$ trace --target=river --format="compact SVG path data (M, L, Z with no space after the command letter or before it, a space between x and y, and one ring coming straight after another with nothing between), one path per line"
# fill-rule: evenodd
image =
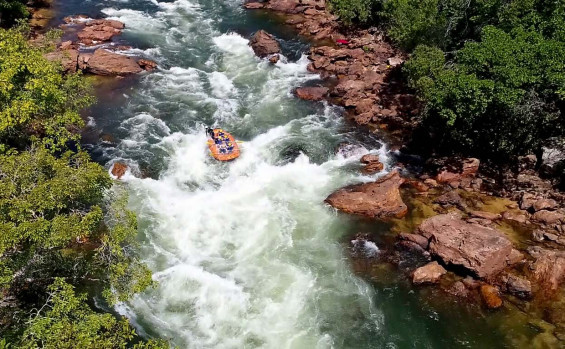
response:
M158 286L115 308L130 319L142 336L166 338L181 348L492 348L506 346L498 327L477 312L435 294L429 289L415 289L392 268L380 273L381 278L355 274L346 250L352 236L359 231L385 235L387 227L342 215L322 203L326 196L343 185L376 179L359 174L359 156L345 158L334 153L341 142L361 143L368 152L378 153L389 171L395 164L385 145L371 133L353 128L344 121L341 110L323 103L299 101L291 94L293 88L319 79L306 71L309 42L299 39L273 16L242 10L240 1L226 0L157 1L153 0L60 0L57 6L59 19L66 15L83 13L96 17L105 16L123 21L127 27L120 39L140 49L128 51L157 61L161 68L152 73L114 83L111 88L100 88L98 104L91 109L84 144L96 160L108 167L115 161L127 162L133 170L124 180L130 194L130 205L140 218L140 255L153 271ZM243 141L241 158L231 163L217 163L207 153L204 125L221 126ZM281 40L284 57L276 66L256 58L248 45L248 35L259 29L266 29ZM366 254L379 254L377 246L366 245Z

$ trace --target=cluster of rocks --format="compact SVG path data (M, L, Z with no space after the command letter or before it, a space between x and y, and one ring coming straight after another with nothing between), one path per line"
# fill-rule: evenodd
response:
M131 49L129 46L116 46L111 44L111 40L125 28L124 23L115 20L101 19L91 19L85 16L65 17L65 24L61 26L66 30L72 29L78 30L76 42L69 40L60 43L55 51L46 54L45 56L48 60L61 62L65 73L74 73L78 71L96 75L117 76L124 76L153 70L158 66L155 62L150 60L131 57L114 51ZM91 49L92 44L98 46Z
M331 99L332 102L345 107L352 118L358 124L365 125L370 123L379 124L382 128L407 130L412 128L415 124L411 118L419 113L419 105L414 95L399 92L399 82L395 77L395 71L404 61L403 55L391 46L376 29L358 30L347 35L343 34L337 17L326 11L325 0L292 0L276 1L272 0L263 3L253 2L247 3L245 7L251 9L268 9L285 13L289 15L288 23L296 27L301 34L311 36L314 40L331 42L331 45L317 46L312 47L309 58L312 62L308 67L311 72L319 73L323 78L337 77L338 83L329 89L304 88L297 90L297 97L309 100Z

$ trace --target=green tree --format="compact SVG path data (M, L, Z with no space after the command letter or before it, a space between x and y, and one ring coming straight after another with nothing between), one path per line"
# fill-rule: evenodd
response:
M30 46L22 30L16 28L8 30L0 29L0 143L3 147L10 146L22 147L29 144L30 139L40 140L45 146L55 150L63 149L68 141L75 141L79 139L78 130L84 123L78 112L93 103L89 84L77 74L68 76L62 76L60 64L52 63L46 60L43 56L44 51L40 48Z
M25 5L27 1L23 0L0 0L0 26L5 28L13 26L19 18L20 19L30 16Z
M375 6L378 2L378 0L329 0L330 9L338 15L339 15L340 19L347 23L360 22L366 22L373 18L373 11Z
M49 288L49 296L46 303L32 318L24 333L21 342L16 346L23 349L44 348L63 349L80 348L97 349L133 347L135 349L151 349L168 348L167 343L155 341L134 344L135 332L126 319L117 319L110 314L100 314L92 311L86 303L87 297L83 294L76 295L72 286L67 283L61 278L57 278Z

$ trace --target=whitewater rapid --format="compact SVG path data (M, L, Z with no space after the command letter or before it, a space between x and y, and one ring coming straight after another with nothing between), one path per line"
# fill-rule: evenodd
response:
M378 336L383 319L377 305L373 288L352 273L341 241L349 222L323 203L324 197L345 184L375 179L359 175L359 158L363 153L375 152L387 163L387 150L378 143L351 157L334 154L337 144L353 139L339 109L325 104L297 101L291 90L319 77L307 72L307 57L283 58L276 66L255 57L245 37L233 32L222 32L220 11L237 16L241 3L227 0L159 2L152 0L143 11L129 1L104 2L103 14L127 24L123 35L144 43L146 49L129 51L156 60L161 66L156 72L143 76L136 89L125 94L126 107L117 118L115 130L120 139L115 146L102 148L109 165L117 161L129 163L131 170L124 179L130 192L131 208L139 215L141 248L140 255L153 271L157 287L135 297L129 302L118 305L117 310L131 319L141 334L165 338L182 348L350 348L356 332ZM232 163L217 163L207 154L204 125L221 126L243 140L241 157ZM141 178L143 167L159 167L159 175L153 178Z

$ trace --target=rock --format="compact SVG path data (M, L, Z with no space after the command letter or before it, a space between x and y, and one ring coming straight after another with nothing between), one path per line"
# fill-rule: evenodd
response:
M367 149L363 146L346 143L340 143L336 151L336 155L340 155L344 158L347 158L361 155L367 152Z
M264 3L256 2L250 2L245 4L244 3L244 8L249 9L261 9L265 7L265 5Z
M72 41L68 40L63 42L59 45L59 49L63 51L66 50L71 49L73 45Z
M483 219L494 221L502 218L500 214L498 214L482 211L471 211L470 214L471 216Z
M269 1L266 6L266 8L276 11L287 13L291 13L292 14L300 12L300 4L298 0L278 0L276 1Z
M520 298L524 298L525 299L530 298L532 293L531 282L523 278L513 275L509 275L506 283L506 287L509 293L514 295Z
M438 185L437 181L433 179L429 178L425 180L424 179L424 184L425 184L431 187L437 187Z
M542 149L543 151L541 159L541 170L545 173L550 175L554 175L560 167L559 165L565 161L565 146L563 140L557 139L553 139L549 147L543 147Z
M275 54L273 55L269 58L269 62L273 64L274 64L278 63L280 59L280 55L279 54Z
M127 56L113 53L104 49L97 49L92 56L88 60L86 63L86 71L96 75L120 75L120 76L139 73L143 70L133 59Z
M543 230L537 229L532 232L532 240L538 242L543 242L545 238L544 235L545 232Z
M143 69L147 71L151 71L155 70L158 66L156 62L151 60L143 59L139 59L137 62L139 66Z
M558 208L559 206L557 202L555 200L551 199L541 199L537 201L533 204L533 208L535 212L543 210L554 210Z
M86 45L90 45L99 42L103 42L111 40L114 36L120 34L122 29L124 28L124 24L118 21L112 20L92 20L94 21L87 22L85 27L82 31L78 33L78 38L82 43Z
M551 293L557 291L565 276L565 251L553 250L544 249L538 246L530 246L527 251L535 260L530 266L532 277L540 286L541 290Z
M398 238L402 240L414 242L415 243L422 247L423 249L427 249L429 244L429 243L428 239L427 239L421 235L404 233L400 233L398 237Z
M462 281L466 288L473 290L479 287L480 287L481 283L470 276L466 276Z
M85 25L88 27L94 27L99 26L110 27L116 29L121 30L125 28L125 24L122 22L116 20L100 19L96 19L98 20L87 21Z
M502 217L504 220L513 222L521 224L525 224L528 222L528 218L525 213L514 212L510 211L506 211L502 213Z
M298 98L306 100L315 101L319 101L324 99L324 98L327 94L329 90L328 88L324 87L300 87L295 90L295 93Z
M473 178L478 171L480 165L480 161L475 158L464 159L458 166L459 167L457 170L449 169L445 169L439 172L436 178L439 183L449 183L457 181L461 181L462 178Z
M430 283L437 283L441 277L447 272L444 268L435 261L433 261L422 267L416 269L412 275L412 282L417 285L421 284Z
M111 171L112 175L116 177L117 179L121 179L124 176L128 169L128 167L126 164L117 162L118 163L114 163L111 169Z
M367 154L361 158L361 162L366 164L366 166L361 170L365 174L371 174L379 172L383 170L384 169L384 165L379 161L379 155Z
M249 44L257 56L263 58L267 57L273 54L280 53L281 51L279 43L276 40L273 35L270 34L263 30L259 30L254 34L250 40Z
M543 235L546 240L551 241L556 241L560 238L559 237L558 235L547 232L543 232L545 233Z
M427 238L430 242L428 250L433 255L441 259L445 264L464 269L478 277L483 278L496 274L507 266L513 249L512 244L503 233L496 229L476 224L466 223L460 216L452 214L436 215L427 219L419 226L417 232Z
M519 263L523 262L525 258L522 252L521 252L516 249L512 249L512 250L509 257L508 256L508 260L507 264L510 266Z
M366 164L370 164L375 162L379 162L379 156L374 154L367 154L363 156L362 156L360 160L361 163Z
M339 190L329 196L325 202L338 209L344 212L378 218L384 218L393 217L402 218L407 212L407 207L401 199L399 188L404 181L400 176L397 171L393 171L375 182L350 186Z
M565 221L565 215L559 212L555 211L552 211L543 210L536 212L532 217L532 219L538 222L549 225L559 223Z
M490 309L496 309L501 307L503 303L502 299L500 298L498 289L496 287L486 284L485 284L480 287L480 293L483 300L486 306Z
M416 180L413 180L409 181L409 184L419 192L422 193L429 191L430 188L427 185L420 181Z
M77 71L79 51L72 49L67 50L55 51L48 53L44 55L47 60L52 61L57 61L61 62L63 69L64 73L74 73Z
M392 57L387 59L387 64L392 67L395 67L400 65L404 63L404 61L402 58L396 57Z
M87 66L88 62L93 55L94 54L88 53L84 53L80 52L79 54L78 61L78 69L83 70L83 71L87 69Z
M465 297L469 296L469 292L467 288L463 282L461 281L456 281L448 290L447 288L447 292L457 297L465 298Z
M524 210L528 210L532 209L534 204L538 199L536 196L530 193L524 193L521 198L520 201L520 209Z
M86 15L76 15L74 16L68 16L63 19L64 22L68 24L73 23L87 22L90 18Z
M378 162L374 162L367 165L361 170L363 174L372 174L377 173L383 170L384 169L384 165L381 163L377 161Z
M463 209L465 208L465 204L464 204L462 199L459 194L455 191L450 191L435 199L433 202L443 206L455 206L460 208Z

